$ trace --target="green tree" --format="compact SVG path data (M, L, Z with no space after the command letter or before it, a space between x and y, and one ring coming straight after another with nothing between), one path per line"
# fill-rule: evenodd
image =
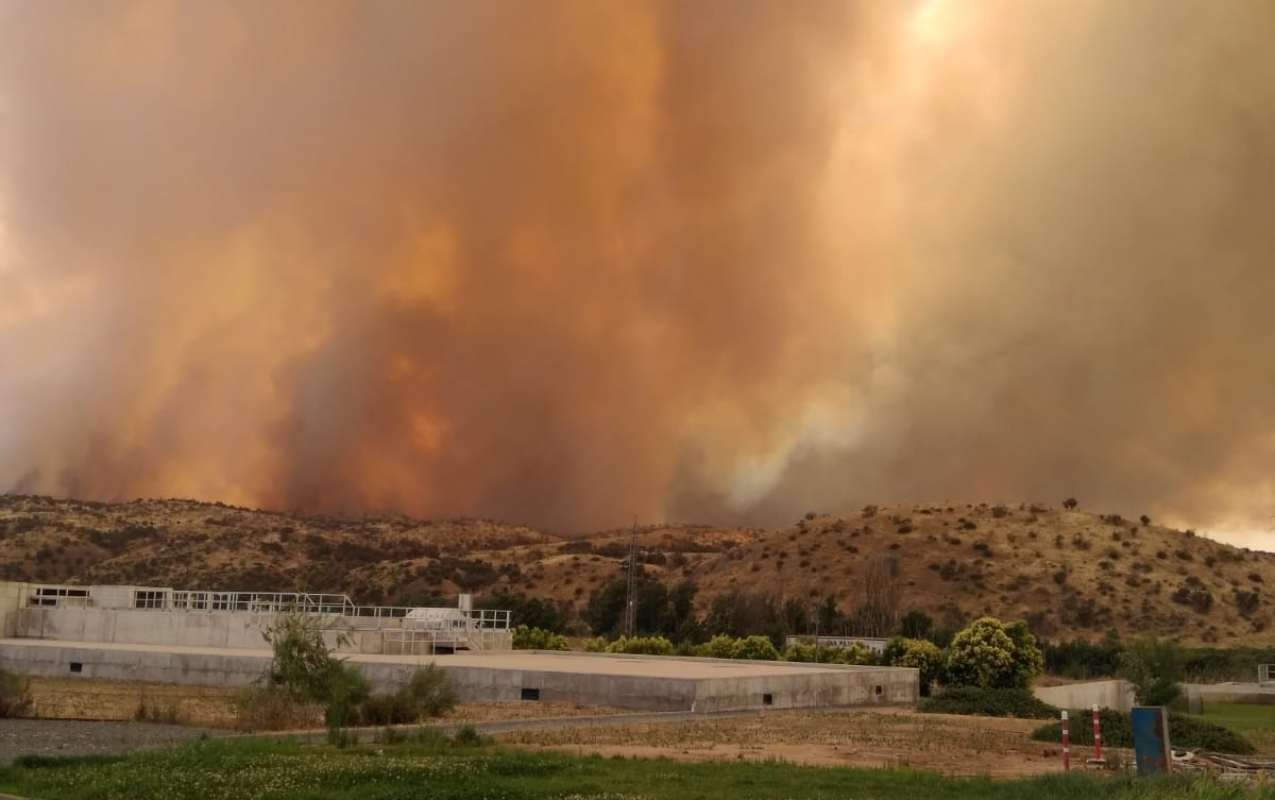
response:
M1043 656L1035 638L1025 621L1019 620L1005 626L1005 630L1013 643L1014 674L1013 685L1020 688L1029 688L1037 676L1043 672L1044 665Z
M928 638L933 627L933 621L931 617L922 611L915 609L908 612L901 621L901 635L906 638L913 639L924 639Z
M635 589L636 612L635 617L636 633L676 638L681 630L691 637L700 635L694 626L693 603L696 586L687 580L679 583L671 590L662 583L643 574L639 576ZM611 636L622 632L625 608L627 603L627 579L617 577L592 594L585 609L584 618L595 635Z
M551 601L522 595L503 590L478 598L475 603L475 608L493 610L507 610L511 612L511 626L524 626L560 634L565 632L567 621L561 610Z
M952 685L965 685L986 688L1028 688L1043 666L1040 652L1025 624L1018 623L1008 626L993 617L981 617L956 634L950 646L947 663L947 676Z
M833 595L827 595L816 611L819 630L821 634L831 635L845 627L846 620Z
M285 613L277 616L263 631L263 638L271 645L272 659L266 678L269 684L287 691L294 699L321 702L326 700L330 681L342 662L333 656L323 637L323 631L316 617L299 613ZM345 640L344 634L338 634L338 646Z
M782 619L787 630L795 634L805 634L810 632L812 623L811 618L807 604L801 599L797 597L790 597L782 604Z
M1181 696L1184 657L1178 646L1169 641L1147 636L1140 637L1128 645L1120 657L1119 676L1129 681L1134 687L1136 701L1142 705L1168 705Z
M781 612L780 604L771 596L734 589L723 593L715 597L704 620L704 628L708 635L726 634L735 637L759 634L767 636L776 647L782 646L789 630Z
M342 728L356 719L359 707L368 699L370 692L367 680L358 669L333 656L325 640L320 617L299 613L287 613L277 616L263 631L263 636L272 648L272 660L266 676L268 685L286 692L296 700L322 703L331 739L340 742ZM347 634L337 633L337 646L348 642Z
M894 666L911 667L919 670L920 693L924 696L929 696L931 686L940 676L944 667L944 659L942 651L935 645L927 640L899 637L895 637L887 643L883 656L884 663Z

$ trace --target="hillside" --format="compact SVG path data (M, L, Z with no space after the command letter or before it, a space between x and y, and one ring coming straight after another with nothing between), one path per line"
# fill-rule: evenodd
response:
M767 530L678 525L645 526L639 532L646 574L671 584L689 578L699 587L695 605L701 610L723 592L738 589L819 603L829 593L845 611L860 603L862 576L871 562L896 564L903 610L921 608L942 624L955 624L981 613L1028 618L1036 629L1052 637L1100 637L1113 627L1123 635L1153 631L1192 643L1275 644L1272 610L1263 589L1275 583L1275 554L1249 551L1153 524L1037 505L1008 507L979 505L867 509L844 515L808 515L792 526ZM592 592L621 573L631 531L615 530L569 539L527 527L482 520L419 521L400 516L340 518L260 511L184 500L149 500L113 504L23 496L0 496L0 577L50 582L143 584L215 589L347 592L359 602L409 605L464 590L482 594L502 589L552 600L581 611Z

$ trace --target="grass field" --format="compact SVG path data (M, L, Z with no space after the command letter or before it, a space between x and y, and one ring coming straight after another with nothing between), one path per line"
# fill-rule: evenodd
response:
M1231 729L1242 734L1254 744L1260 751L1268 753L1275 752L1275 705L1239 704L1218 704L1205 704L1203 712L1200 716L1204 719Z
M542 798L614 800L746 800L820 798L962 800L1188 800L1275 800L1275 789L1247 792L1239 788L1182 779L1149 782L1075 774L999 782L986 778L956 778L909 770L873 770L799 766L779 762L681 763L658 759L622 759L525 752L488 745L460 745L435 736L427 740L344 749L262 741L211 741L114 759L28 760L0 770L0 789L29 797L67 800L414 800L421 797L439 800L535 800Z

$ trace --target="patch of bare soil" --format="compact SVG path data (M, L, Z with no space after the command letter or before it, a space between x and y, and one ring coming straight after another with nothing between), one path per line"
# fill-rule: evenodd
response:
M511 732L497 736L501 741L527 748L636 757L667 757L675 760L716 761L779 759L799 764L926 769L954 775L1025 776L1060 771L1058 749L1027 738L1036 723L1029 720L918 714L900 711L890 713L838 710L820 711L767 712L753 716L698 720L689 722Z

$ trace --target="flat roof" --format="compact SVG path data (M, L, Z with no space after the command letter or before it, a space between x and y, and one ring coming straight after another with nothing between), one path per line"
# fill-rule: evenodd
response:
M424 664L433 662L441 666L448 666L643 677L658 677L687 680L754 677L779 674L828 674L893 670L898 668L789 662L762 662L668 656L536 651L484 651L431 656L340 653L336 655L355 663ZM33 647L90 649L94 650L269 658L271 654L268 649L245 649L18 638L3 638L0 644Z

